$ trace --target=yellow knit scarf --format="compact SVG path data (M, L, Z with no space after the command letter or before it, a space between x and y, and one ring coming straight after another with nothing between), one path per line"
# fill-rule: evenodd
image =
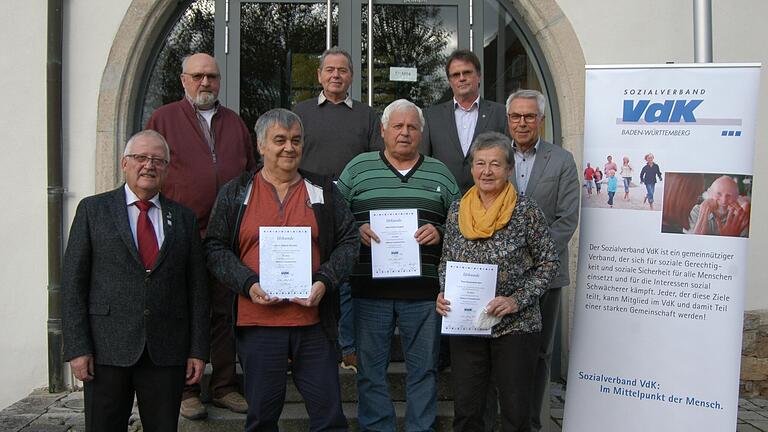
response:
M496 198L489 209L485 209L482 203L477 186L470 188L461 199L458 218L460 231L466 239L473 240L491 237L494 232L506 226L510 219L517 200L517 194L513 185L508 182L505 188Z

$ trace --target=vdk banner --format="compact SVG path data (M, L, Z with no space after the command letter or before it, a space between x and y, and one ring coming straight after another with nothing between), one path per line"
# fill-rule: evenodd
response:
M578 274L564 422L565 432L624 431L736 431L739 373L752 187L753 157L760 64L699 64L689 65L587 66L582 197Z

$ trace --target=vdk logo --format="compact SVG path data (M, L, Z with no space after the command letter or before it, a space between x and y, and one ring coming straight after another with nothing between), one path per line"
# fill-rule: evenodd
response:
M623 101L623 122L632 123L639 123L642 117L645 123L694 123L697 121L693 111L704 101L700 99L687 100L683 99L677 100L666 100L663 102L651 103L651 100L632 100L628 99Z

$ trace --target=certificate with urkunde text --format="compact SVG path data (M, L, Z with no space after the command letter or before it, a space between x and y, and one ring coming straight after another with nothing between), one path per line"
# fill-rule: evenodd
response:
M475 325L478 315L483 312L486 305L495 297L497 277L497 264L481 264L447 261L446 267L444 298L450 301L450 311L447 316L442 317L442 333L458 335L491 335L492 328L480 329Z
M259 282L262 289L271 296L290 299L294 297L306 298L310 295L312 282L311 243L311 227L271 227L261 226L259 230Z
M378 210L370 211L370 227L380 239L379 243L371 241L372 265L372 278L391 278L421 276L420 247L414 236L418 228L418 215L416 209L398 209L396 210Z

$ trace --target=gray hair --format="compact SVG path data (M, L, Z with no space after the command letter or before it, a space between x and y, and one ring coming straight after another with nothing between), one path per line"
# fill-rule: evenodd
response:
M398 99L388 105L384 110L381 119L381 123L384 129L388 129L389 118L393 113L409 109L415 110L418 115L420 124L420 131L423 131L425 120L421 109L414 103L405 99Z
M354 69L352 59L350 55L347 51L341 49L337 46L333 46L322 53L319 64L318 69L322 69L322 67L326 58L331 55L343 55L347 59L349 67L350 74L354 75Z
M124 157L132 153L132 149L136 139L143 137L149 138L153 138L160 141L163 145L166 156L166 160L170 161L170 150L166 140L163 135L153 130L147 129L136 133L130 137L126 144L123 154Z
M506 156L506 160L509 165L514 166L514 163L512 149L512 142L510 138L505 135L495 131L488 131L482 133L477 136L471 145L468 154L470 163L474 162L474 156L477 151L495 148L499 148L503 150Z
M293 125L298 123L300 128L303 140L304 133L303 124L298 115L284 108L276 108L270 110L259 116L254 127L258 146L262 146L266 141L267 132L272 126L277 125L286 129L290 129Z
M184 56L182 59L181 65L182 69L182 73L185 73L187 69L187 64L189 59L193 56L199 54L204 54L212 58L216 64L217 68L219 68L218 62L216 60L214 56L206 52L196 52Z
M541 117L545 114L546 108L546 99L544 95L540 92L536 90L531 90L523 89L517 91L513 93L507 98L506 103L506 109L508 114L511 103L514 99L535 99L538 105L538 113Z
M187 64L189 59L193 54L188 54L190 55L185 55L182 59L181 65L183 74L187 69Z

